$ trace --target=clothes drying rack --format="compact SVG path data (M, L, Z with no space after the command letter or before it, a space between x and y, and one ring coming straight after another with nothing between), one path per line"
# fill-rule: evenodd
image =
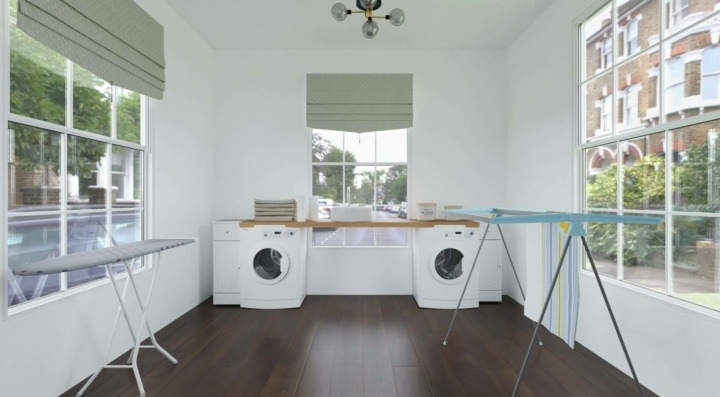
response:
M160 255L162 251L193 243L195 239L153 239L72 254L23 265L13 269L13 273L17 276L43 275L66 272L104 265L113 285L119 304L116 314L112 331L103 363L87 381L76 396L82 395L103 369L132 369L136 380L141 397L146 395L137 364L139 348L154 348L174 364L178 364L177 360L159 345L150 326L147 314L160 261ZM108 365L119 318L122 312L133 340L134 346L126 365ZM136 258L158 253L158 259L153 268L153 273L146 299L143 304L132 270L132 265ZM124 302L128 284L131 284L141 310L141 320L138 329L134 331ZM120 292L117 279L113 272L112 265L119 262L123 262L129 278ZM148 329L151 345L141 345L143 328Z
M659 224L663 220L658 217L651 217L604 214L594 214L521 210L516 209L494 208L488 208L445 210L444 213L488 223L476 257L476 262L491 224L496 224L500 230L500 224L562 223L568 224L568 235L550 288L545 299L539 319L535 324L535 328L513 391L512 397L516 396L531 354L534 340L538 337L539 328L547 310L565 258L573 238L579 237L581 241L607 308L617 335L640 395L643 396L643 391L622 336L589 248L586 238L587 233L584 224L588 222L597 223ZM453 326L468 284L476 263L473 263L466 283L442 345L447 345L447 341ZM512 266L515 277L519 281L515 268Z

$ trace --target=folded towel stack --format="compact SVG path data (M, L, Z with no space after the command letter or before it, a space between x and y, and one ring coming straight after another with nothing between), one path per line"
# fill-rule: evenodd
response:
M297 202L294 200L255 200L255 221L295 221L297 218Z

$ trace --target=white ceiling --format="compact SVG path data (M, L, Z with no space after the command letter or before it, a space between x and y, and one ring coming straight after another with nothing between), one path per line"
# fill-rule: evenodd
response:
M494 49L507 48L553 0L383 0L382 7L376 12L384 15L394 8L401 8L406 12L406 22L399 27L392 26L388 21L378 21L380 28L379 36L370 40L363 37L360 29L364 21L361 15L349 15L344 22L336 22L331 16L330 9L335 2L340 1L349 8L356 9L354 0L168 0L168 2L191 27L215 49L252 49L256 50L297 49L323 50L346 49L356 50L379 49L391 50L414 49Z

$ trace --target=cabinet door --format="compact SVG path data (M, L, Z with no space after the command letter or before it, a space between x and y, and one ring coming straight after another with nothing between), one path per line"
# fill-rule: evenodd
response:
M501 288L502 266L501 257L501 242L496 240L486 240L480 253L476 270L479 274L479 291L499 291Z
M214 283L214 293L240 293L239 275L240 255L240 241L214 241L213 257L214 271L213 275Z

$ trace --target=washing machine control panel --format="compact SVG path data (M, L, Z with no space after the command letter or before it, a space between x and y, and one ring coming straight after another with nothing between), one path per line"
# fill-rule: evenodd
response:
M469 229L465 230L459 229L461 230L454 230L445 232L443 236L446 239L468 239L475 238L477 234L477 230L473 229Z
M263 238L268 239L291 238L297 236L298 231L294 229L288 230L270 230L263 232Z

